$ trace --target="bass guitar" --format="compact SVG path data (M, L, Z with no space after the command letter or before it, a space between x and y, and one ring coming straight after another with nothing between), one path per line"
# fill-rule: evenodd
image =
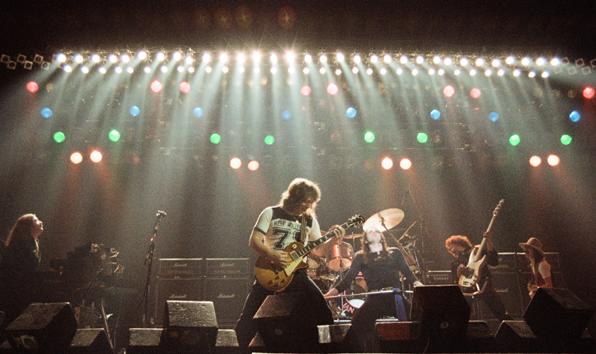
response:
M497 216L504 203L504 199L501 199L493 211L492 216L483 238L479 246L474 247L471 252L466 267L462 270L458 280L458 284L464 293L470 293L479 294L484 290L479 287L479 280L483 279L486 268L487 255L486 254L487 235L490 234L492 227Z
M283 291L291 282L295 272L299 269L308 267L304 259L312 249L322 244L336 235L331 231L314 241L310 241L306 246L299 242L294 242L287 246L284 250L291 258L291 262L283 268L273 263L272 260L264 256L260 256L255 263L255 274L257 282L266 289L271 291L278 292ZM340 226L344 229L360 225L365 221L362 216L357 214L353 216L346 222Z

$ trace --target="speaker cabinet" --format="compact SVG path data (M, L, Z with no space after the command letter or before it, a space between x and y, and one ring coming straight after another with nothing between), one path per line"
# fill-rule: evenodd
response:
M104 329L102 328L87 328L85 329L77 329L77 330L71 342L68 354L103 354L113 352L112 346Z
M199 301L203 299L203 294L202 289L203 283L203 279L159 279L157 283L156 292L156 297L154 318L156 324L161 325L163 324L163 317L166 301L170 300L191 301Z
M157 354L166 352L165 347L161 345L164 332L164 328L129 328L129 337L127 349L127 354Z
M540 288L536 293L530 302L523 316L525 321L536 335L543 338L558 338L563 339L580 338L589 321L594 313L594 309L580 299L568 289L552 288L553 289Z
M519 274L516 272L491 272L491 278L492 284L495 291L499 296L504 305L506 310L509 315L515 318L521 318L525 307L523 301L522 289L520 287ZM475 320L483 320L496 319L495 316L485 303L481 300L474 300L472 303L472 309L471 318Z
M13 321L6 327L6 336L12 347L18 351L33 352L56 353L62 353L66 352L76 331L77 324L70 303L64 302L59 303L32 303Z
M203 300L214 302L215 310L220 328L226 327L231 329L238 319L240 315L243 305L249 289L249 280L246 278L206 278L204 281L204 289Z
M180 352L189 351L210 352L215 346L217 337L218 325L213 302L207 301L181 301L167 300L164 323L166 328L165 339L168 348Z

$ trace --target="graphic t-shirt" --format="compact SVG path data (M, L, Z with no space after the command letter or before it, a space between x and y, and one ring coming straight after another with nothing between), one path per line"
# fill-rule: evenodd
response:
M265 235L265 243L270 247L277 250L283 249L293 242L300 241L304 244L321 238L321 231L317 219L312 217L306 217L306 229L307 237L300 236L301 230L301 217L289 214L285 210L278 206L264 208L259 216L254 228Z

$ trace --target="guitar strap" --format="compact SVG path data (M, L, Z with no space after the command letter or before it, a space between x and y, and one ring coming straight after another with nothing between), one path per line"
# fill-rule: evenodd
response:
M301 227L299 240L296 240L302 243L307 239L306 232L306 226L307 222L305 214L302 214L301 217Z

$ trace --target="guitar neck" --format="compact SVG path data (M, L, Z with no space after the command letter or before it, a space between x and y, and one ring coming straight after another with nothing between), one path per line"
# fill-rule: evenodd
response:
M501 199L498 204L494 211L490 221L484 234L485 235L489 234L491 232L492 228L497 216L500 209L501 208L504 201L505 200ZM487 238L484 236L480 244L480 250L484 252L486 249Z
M314 241L310 241L307 245L298 251L296 252L299 256L303 256L307 254L313 249L324 243L331 238L335 236L333 232L327 232L320 238ZM339 226L345 229L347 229L350 224L351 223L346 222Z

